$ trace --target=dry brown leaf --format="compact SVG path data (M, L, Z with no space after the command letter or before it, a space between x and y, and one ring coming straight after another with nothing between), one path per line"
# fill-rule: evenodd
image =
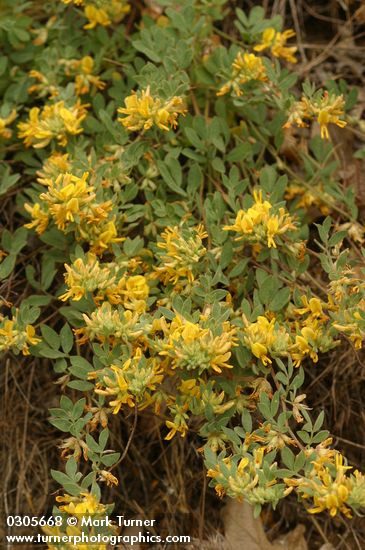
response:
M253 508L246 502L241 503L233 500L229 500L223 512L223 518L225 529L226 550L308 550L304 535L305 526L299 525L292 531L283 537L272 543L268 541L260 518L255 519L253 516Z
M127 535L127 536L131 537L132 536L136 536L138 537L141 530L141 527L134 525L127 527L123 530L123 536ZM123 550L141 550L141 548L140 544L134 544L132 545L127 545L123 546ZM135 520L138 519L140 520L144 518L140 515L138 515L133 518L131 518Z

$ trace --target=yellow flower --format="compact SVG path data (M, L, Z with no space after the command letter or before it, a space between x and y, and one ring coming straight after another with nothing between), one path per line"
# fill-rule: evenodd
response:
M239 52L232 64L232 78L221 87L217 94L219 96L223 95L229 92L231 88L232 88L236 96L241 96L243 92L240 86L252 80L265 81L267 80L266 70L264 66L261 58L251 53L245 53Z
M95 389L95 392L104 395L111 395L115 394L116 398L108 403L113 407L113 414L117 414L123 404L128 404L129 408L134 406L134 401L133 396L128 393L128 384L124 377L122 369L116 366L111 367L115 375L115 379L113 380L108 377L104 377L104 382L107 387L107 390Z
M294 361L294 366L299 366L304 358L305 358L308 354L314 363L318 362L317 344L321 337L321 329L314 325L314 328L306 326L301 329L301 334L295 336L295 344L290 348L291 356Z
M299 126L304 126L303 117L310 120L317 119L320 126L321 139L329 139L328 124L332 123L342 128L346 126L347 122L339 118L344 115L344 109L345 101L342 94L338 96L325 90L323 93L318 93L312 98L308 98L303 96L300 102L296 102L292 108L287 122L283 127L288 127L293 123Z
M304 308L298 308L294 310L294 312L303 315L307 313L314 319L328 320L328 316L325 315L323 311L322 302L317 298L311 298L308 300L307 296L303 295L301 298Z
M98 502L93 494L85 492L78 497L72 497L66 493L62 496L57 496L56 499L57 502L63 502L67 503L59 507L61 511L67 512L68 514L78 516L100 514L105 513L105 506Z
M331 101L329 100L330 98L329 94L325 92L324 96L324 100L318 109L317 120L320 126L321 136L322 138L329 139L328 126L329 122L335 124L341 128L345 127L347 123L339 118L341 116L344 114L343 107L344 109L344 99L342 95L337 97L335 100Z
M117 486L119 485L119 481L118 480L111 472L104 470L100 470L100 474L99 481L105 481L108 487L109 486L113 486L113 485Z
M83 27L86 29L91 29L95 28L98 24L102 26L107 26L111 25L111 21L107 13L104 9L98 8L93 4L87 4L84 10L85 17L90 21Z
M117 309L112 309L110 302L104 302L89 316L83 313L83 318L85 322L85 327L74 329L75 334L79 337L79 343L85 343L88 339L92 340L97 339L102 342L109 342L114 343L118 342L133 341L143 334L143 330L138 323L139 319L139 315L135 312L129 310L121 311Z
M268 352L267 347L263 344L259 342L255 342L251 344L251 350L254 356L260 359L265 366L272 363L271 359L267 356Z
M59 229L64 230L67 224L75 222L75 218L86 205L95 198L94 188L87 183L89 173L85 172L81 178L69 173L60 174L55 181L50 184L46 193L41 193L40 198L48 204L49 211Z
M56 180L58 176L62 173L71 172L72 165L69 159L69 153L64 154L57 152L53 152L44 162L41 170L37 171L37 182L43 185L48 186L53 186L53 180Z
M243 319L245 327L243 332L244 342L249 348L254 356L261 360L265 366L269 365L273 362L268 355L286 355L287 350L289 343L289 336L283 326L276 327L276 319L272 318L270 321L264 316L258 316L257 321L250 324L244 316Z
M157 385L160 385L164 377L162 373L162 369L158 361L152 357L147 358L144 356L141 348L137 347L134 355L125 361L122 366L116 365L111 365L112 375L106 374L102 374L101 381L96 384L95 392L102 395L113 397L113 400L109 402L110 406L114 407L113 414L117 414L122 406L126 404L131 407L138 404L138 408L142 409L151 404L152 399L149 392L156 390ZM89 374L89 379L95 378L95 373L94 371Z
M331 516L335 516L339 512L343 513L348 519L352 517L350 508L346 505L352 488L353 480L345 475L346 470L351 469L351 467L343 465L343 456L337 452L335 458L336 475L333 479L328 467L321 465L314 469L315 477L311 480L299 484L299 489L304 489L308 487L313 495L314 508L310 508L308 512L313 514L328 510Z
M266 241L268 248L277 247L275 237L295 228L293 220L289 214L283 207L279 208L277 214L269 214L273 207L268 201L262 199L262 191L254 192L253 195L255 203L245 211L239 210L234 224L229 226L224 226L222 230L229 231L234 231L241 234L236 240L247 240L253 243Z
M89 2L85 5L84 11L85 16L90 22L83 26L86 29L93 29L98 25L105 26L109 26L113 23L119 23L131 9L129 4L124 0L99 0L91 3Z
M170 430L166 437L163 439L167 440L171 440L178 431L181 435L181 437L185 437L187 432L188 432L188 428L185 422L185 421L181 423L177 424L178 423L174 422L168 420L167 422L166 420L166 425Z
M77 301L81 299L88 292L93 292L98 289L107 291L114 283L116 278L109 264L102 268L95 254L89 253L86 257L86 261L81 258L77 258L71 266L64 264L66 271L64 275L66 285L68 286L68 291L59 297L63 302L69 299Z
M221 327L221 334L215 336L210 328L203 328L199 325L186 320L181 315L177 314L171 324L168 338L159 354L167 356L171 358L173 368L179 368L190 371L196 369L200 371L211 368L215 372L221 373L223 368L234 368L227 362L231 356L231 348L237 345L236 330L228 321L222 323Z
M29 229L35 228L35 229L38 234L43 234L47 227L49 222L49 215L46 211L42 210L40 203L36 203L32 206L25 202L24 206L25 210L31 215L33 221L23 225Z
M86 109L88 105L83 105L78 101L71 107L66 107L63 100L51 105L45 105L42 111L37 107L33 107L29 113L29 122L21 122L18 124L19 132L18 137L23 138L26 147L42 148L47 146L53 139L57 139L58 144L64 147L67 143L67 134L76 135L82 133L81 123L86 116Z
M154 98L150 95L150 88L145 89L139 93L133 92L132 95L125 98L125 108L118 108L118 113L126 115L126 118L117 119L130 131L147 130L155 125L167 132L170 128L176 128L178 114L186 114L182 98L175 96L168 100L162 100L160 97Z
M146 310L147 306L146 300L149 294L149 287L146 278L140 274L128 277L122 277L116 285L111 285L106 290L106 296L112 304L122 303L125 308L142 313Z
M100 255L109 248L111 244L121 242L126 239L123 237L118 237L118 233L115 224L115 217L112 219L100 224L101 225L93 224L92 226L84 225L83 224L82 231L80 226L79 230L81 235L87 235L89 229L90 231L89 235L87 239L91 245L91 252Z
M17 113L15 109L13 109L8 116L4 117L0 117L0 137L4 137L2 138L7 139L11 138L12 132L7 126L12 123L15 119L17 115Z
M287 47L286 43L288 39L295 36L295 32L291 29L283 32L279 32L271 27L264 30L262 37L262 41L254 47L254 51L263 51L269 48L273 56L284 59L292 63L298 62L294 55L297 50L297 47Z
M106 85L99 77L93 74L94 60L91 56L85 56L79 60L76 59L72 60L63 60L59 61L66 66L66 74L69 75L76 72L75 81L75 90L77 95L82 95L88 93L93 85L96 89L103 90Z
M171 283L176 284L181 279L187 278L190 284L194 281L195 277L194 273L201 259L206 254L206 250L201 241L209 235L201 224L194 228L190 228L185 226L166 227L165 231L161 234L162 240L157 243L157 247L165 251L164 253L159 255L161 265L155 267L155 275L162 280L163 284Z
M29 94L36 92L40 92L40 96L45 96L43 95L49 94L50 98L53 98L59 95L59 90L46 75L37 70L31 70L28 74L30 78L32 78L38 81L38 83L31 85L28 89Z
M11 320L10 318L0 315L0 352L5 352L11 350L17 353L21 351L23 355L29 355L29 345L35 345L41 341L38 337L35 336L35 330L33 326L29 324L24 326L22 323L18 322L18 309Z

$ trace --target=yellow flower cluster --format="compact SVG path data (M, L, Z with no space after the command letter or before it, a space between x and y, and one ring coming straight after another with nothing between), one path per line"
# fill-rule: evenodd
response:
M270 365L272 362L269 355L273 357L277 356L286 355L289 342L289 335L283 326L278 326L274 317L269 321L265 316L258 316L256 323L249 323L245 317L244 319L245 327L243 332L245 344L249 347L253 355L261 360L265 366Z
M115 275L113 275L114 265L106 264L102 268L95 254L89 253L86 258L86 262L83 258L77 258L71 266L64 264L66 271L64 275L65 280L68 290L58 298L64 301L71 299L76 301L80 300L89 292L93 292L97 290L107 290L115 281Z
M329 139L328 124L332 123L342 128L348 123L340 118L344 115L344 109L345 101L343 95L336 96L335 94L324 91L319 97L309 98L303 96L301 100L295 103L291 110L288 120L283 127L290 127L293 123L300 127L307 126L306 120L316 120L319 124L322 139Z
M305 358L309 357L314 363L318 362L318 352L325 352L337 346L339 342L331 331L331 327L337 326L329 321L329 317L324 313L323 308L330 308L332 304L324 304L317 298L309 298L302 295L301 299L304 307L295 309L291 303L287 311L288 319L280 322L269 312L264 316L258 316L256 321L251 323L243 315L243 342L255 357L259 358L264 366L271 366L272 358L291 356L294 366L299 367Z
M96 383L95 392L98 394L114 398L108 403L113 409L113 414L117 414L120 410L122 405L126 404L131 407L138 403L140 410L150 404L151 400L150 392L155 391L157 386L160 385L164 377L163 370L156 360L152 358L146 359L143 354L141 348L138 347L133 357L126 360L121 366L113 365L108 370L113 371L108 375L102 375L102 382ZM95 372L89 374L89 379L95 378Z
M90 21L83 27L86 29L92 29L99 25L104 26L108 26L119 23L130 11L131 7L125 0L98 0L93 2L87 2L84 9L85 17Z
M94 59L90 56L85 56L81 59L61 60L60 63L66 66L66 75L71 75L75 74L75 91L77 95L83 95L89 93L92 86L93 86L98 90L103 90L106 85L98 76L93 74L94 65L95 65Z
M47 535L51 537L59 537L59 540L65 540L62 538L65 534L69 539L70 543L62 543L62 547L66 550L70 550L76 547L80 550L107 550L108 545L100 543L91 545L79 543L74 546L72 537L78 537L82 540L82 533L85 533L92 541L91 537L96 536L97 532L93 526L85 532L85 527L81 524L82 518L86 518L90 516L95 519L96 517L101 519L106 517L108 513L107 507L99 502L94 494L85 491L78 496L72 496L67 494L56 496L56 503L65 503L58 507L60 511L68 514L78 519L76 524L69 525L65 522L66 527L50 527L48 526L42 527L42 531ZM48 543L48 550L59 550L59 545L55 545ZM113 526L108 528L109 535L116 533L116 527ZM53 541L58 539L49 539ZM110 475L109 472L105 472Z
M214 335L211 329L202 327L198 324L186 320L181 315L177 314L171 323L167 330L168 334L167 340L162 344L163 348L159 355L168 356L172 361L172 367L189 371L197 369L200 373L206 369L211 369L216 372L221 373L223 368L234 368L228 362L231 356L231 348L237 344L236 329L227 321L222 323L220 330L220 334Z
M128 115L124 118L117 119L130 131L148 130L154 125L163 130L167 131L171 128L176 128L178 115L180 114L184 115L186 112L182 98L175 96L168 100L164 100L158 97L155 98L151 96L149 86L147 89L137 93L135 91L129 96L125 98L125 107L117 109L119 114Z
M84 6L84 14L89 22L83 27L86 29L94 29L97 25L106 26L118 23L130 12L131 6L124 0L96 0L92 1L88 0L62 0L64 4L70 4L71 2L78 6Z
M96 339L101 342L108 342L112 344L122 342L126 342L136 340L143 334L144 330L138 323L139 319L139 314L130 310L124 310L120 307L114 310L109 302L103 302L96 310L89 315L83 313L83 318L85 322L85 326L74 330L80 344L86 343L88 340L92 341Z
M28 74L29 77L36 80L38 82L28 87L28 94L37 93L41 96L48 95L52 100L59 95L59 88L54 85L52 77L44 74L41 71L33 69Z
M312 186L309 188L296 184L291 184L287 186L285 193L285 198L287 201L297 199L296 208L303 208L307 211L315 205L325 217L330 214L331 208L334 202L333 198L329 193L325 191L323 183L321 182L316 186Z
M5 138L3 139L8 139L12 136L12 132L7 126L11 124L15 119L17 115L16 111L17 110L13 109L8 116L2 117L0 117L0 137Z
M271 27L266 29L263 33L261 42L255 46L254 45L254 50L260 52L265 50L270 49L271 54L275 57L282 58L292 63L298 62L294 55L297 51L297 47L293 46L288 48L286 45L287 40L295 36L295 32L290 29L283 32L276 31L274 28Z
M0 354L10 350L16 353L22 352L23 355L29 355L29 345L35 345L42 340L35 335L35 330L33 326L29 324L23 325L18 320L18 312L17 310L11 319L10 319L0 313Z
M328 298L332 305L332 326L338 331L346 335L354 345L355 349L361 349L365 338L365 318L364 314L365 304L365 284L362 277L355 273L351 267L345 266L338 274L337 278L332 281L329 286L330 293Z
M42 148L47 146L55 138L60 146L67 146L67 135L79 135L83 130L80 124L86 116L86 109L89 105L83 105L78 101L71 107L66 107L63 100L51 105L45 105L41 111L38 107L33 107L29 113L29 120L26 122L20 122L18 125L19 130L18 137L24 139L24 143L26 147Z
M45 186L52 186L54 181L60 174L64 174L72 171L72 163L69 158L69 154L67 153L63 154L59 152L55 151L48 157L44 160L41 170L37 171L37 182Z
M231 79L223 85L217 93L218 97L227 94L232 89L235 96L241 96L243 93L241 86L246 83L253 80L260 81L266 81L267 79L266 70L261 58L251 53L245 53L239 52L232 64Z
M93 187L88 184L88 175L86 171L81 178L67 172L59 174L56 179L46 178L49 190L45 193L41 193L39 198L44 204L36 203L31 206L27 202L24 206L34 220L24 226L30 229L34 227L39 235L44 232L51 216L60 231L75 230L77 239L87 241L91 247L91 253L102 254L113 243L119 242L124 239L117 236L117 231L115 225L115 216L111 216L111 211L113 206L111 200L100 203L96 202L96 195Z
M280 207L275 214L271 213L273 206L270 202L262 200L262 190L253 193L254 200L254 204L246 210L239 210L234 224L229 226L224 226L222 230L229 231L235 231L241 235L235 240L246 240L252 243L266 243L269 248L273 247L277 248L277 241L278 237L291 230L296 229L293 220L289 214L283 207Z
M89 292L92 293L98 291L94 298L96 304L107 299L111 304L116 305L122 304L125 309L129 309L142 314L147 308L147 300L149 293L149 287L146 278L142 275L137 275L127 276L118 274L118 266L113 263L101 264L94 254L89 253L85 260L81 258L77 258L71 266L65 264L66 272L64 276L68 290L59 298L64 301L71 299L76 301L79 300Z
M209 235L201 224L194 228L183 226L167 227L161 235L162 240L157 243L157 247L163 251L159 256L159 265L154 268L155 274L165 285L169 283L175 284L182 279L186 279L191 284L194 280L196 271L202 258L206 253L206 249L201 242Z
M58 71L58 68L62 66L64 69L64 74L67 78L74 77L76 95L80 96L89 93L93 87L97 90L103 90L106 84L98 76L93 73L95 62L91 56L85 56L80 59L60 59L56 68L49 73L33 69L28 73L29 77L36 80L37 82L28 87L28 94L37 93L41 97L48 95L52 100L60 95L60 87L55 84L56 76L53 71Z
M344 464L344 458L339 452L333 451L331 455L328 455L323 458L320 457L312 462L313 468L307 477L296 479L284 479L288 486L295 487L303 499L313 498L314 507L308 509L308 512L313 514L328 510L332 517L340 513L351 519L352 515L350 505L355 508L360 507L365 503L365 478L360 472L356 470L353 475L347 475L346 471L352 468Z
M170 408L170 412L174 419L173 421L169 420L166 421L166 427L170 430L166 436L164 440L170 441L175 435L179 432L181 437L185 437L188 432L188 426L187 424L188 416L185 411L187 410L187 405L180 407L176 405Z
M258 448L254 450L252 455L241 458L238 462L230 457L223 458L222 462L222 466L218 462L215 467L208 470L207 475L214 480L215 490L218 495L222 497L226 494L232 498L243 499L253 505L258 503L269 502L276 504L285 494L282 486L277 485L277 480L268 481L266 476L261 475L263 463L264 448ZM269 468L273 468L276 464L272 464Z

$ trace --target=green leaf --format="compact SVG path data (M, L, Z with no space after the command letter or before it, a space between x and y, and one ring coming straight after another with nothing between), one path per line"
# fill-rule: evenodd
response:
M71 424L69 420L57 419L50 419L49 422L54 426L61 431L65 432L69 432Z
M277 413L279 408L280 400L280 394L277 390L273 396L272 398L270 407L271 411L271 416L274 417Z
M0 280L7 278L11 273L13 270L15 266L16 260L16 255L14 254L9 254L0 264Z
M104 428L106 429L103 429L99 436L99 445L102 450L104 450L109 437L109 432L108 428Z
M241 414L241 419L242 425L245 430L245 431L250 433L252 430L252 419L251 415L247 409L243 409L242 416Z
M294 468L295 455L294 454L291 450L291 449L287 447L283 447L281 451L281 457L283 462L285 466L291 470L295 469Z
M331 237L328 242L328 246L335 246L341 242L345 238L348 236L348 232L346 231L340 231L331 236Z
M81 487L83 488L87 488L92 484L95 479L96 474L95 472L91 472L85 476L81 483Z
M297 432L297 434L305 444L309 444L311 441L311 439L310 434L309 434L305 431L300 430L300 431Z
M73 408L73 403L71 399L64 395L62 395L60 401L60 405L61 409L70 413L72 413L71 412Z
M226 155L225 159L230 162L239 162L245 160L250 153L252 149L252 146L248 143L242 143L244 144L240 144L234 148Z
M40 329L44 341L51 346L54 350L58 350L60 346L60 338L56 331L50 327L46 325L41 325Z
M41 343L39 348L38 351L41 357L43 357L52 359L56 359L60 358L65 357L65 354L60 351L58 351L54 349L45 347L44 344Z
M61 485L68 484L73 481L71 480L69 476L62 472L51 469L51 476Z
M171 172L164 161L157 160L157 166L159 171L163 179L169 188L176 193L185 197L187 193L181 188L179 184L181 183L181 178L177 177L177 179L175 179L178 173L176 170L176 164L174 165L175 169L174 172L174 176ZM176 159L170 159L170 161Z
M90 434L86 434L86 438L85 438L87 446L89 447L91 451L98 453L99 453L103 450Z
M325 430L323 430L321 431L313 437L312 442L312 444L316 444L320 443L326 439L329 435L329 431Z
M317 226L320 237L323 243L327 243L328 239L328 237L332 222L331 216L327 216L324 221L322 225L316 224L315 225Z
M87 399L83 398L79 400L73 405L73 407L71 413L71 417L73 421L74 421L78 420L81 416L84 410L86 402L86 400Z
M275 312L279 311L282 309L288 304L290 297L291 291L289 287L284 287L276 292L272 300L270 301L268 306L271 311Z
M324 411L321 411L317 418L313 427L313 432L317 432L322 426L324 421L325 415Z
M278 290L279 285L279 281L273 276L268 275L264 280L260 286L259 291L259 298L263 304L268 304L273 296L274 296Z
M67 460L65 468L66 472L66 474L70 477L68 478L74 479L77 471L77 463L74 457L72 457Z
M71 388L76 389L80 391L86 391L90 390L94 388L94 385L90 382L85 381L81 380L74 380L67 383L67 386Z
M72 331L68 323L66 323L62 328L60 332L60 338L61 346L63 350L65 353L69 353L71 350L73 346L74 342L74 336Z
M10 189L16 185L20 178L20 174L12 174L10 173L10 169L8 166L2 175L0 183L0 196L6 194Z
M119 459L120 457L120 453L109 453L111 454L106 454L102 456L101 460L104 465L108 467L110 467L114 465Z
M26 304L30 306L45 306L49 304L52 301L53 297L48 295L32 295L21 302L24 304Z
M28 235L28 230L23 227L19 227L12 236L12 240L11 245L10 252L14 254L18 254L27 243Z
M296 456L294 465L293 469L297 472L301 470L304 466L306 461L306 456L304 452L303 451L299 451L301 452Z

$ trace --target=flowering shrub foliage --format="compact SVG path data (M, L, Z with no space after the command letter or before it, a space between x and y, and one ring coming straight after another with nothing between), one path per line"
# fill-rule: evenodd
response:
M293 65L297 60L294 31L282 29L282 19L265 20L263 9L230 11L225 1L154 2L159 9L145 8L135 29L132 5L122 0L69 0L18 4L5 0L1 8L0 35L3 103L0 110L1 158L10 164L2 174L0 194L12 193L22 222L15 233L2 229L0 278L6 280L15 270L24 269L31 293L18 308L3 299L0 317L0 351L48 358L64 391L58 408L51 409L51 423L65 435L61 446L66 472L51 472L65 494L56 498L63 513L103 511L103 485L119 484L112 471L124 449L108 450L108 418L148 408L165 421L163 438L189 437L190 429L199 432L210 482L218 494L249 501L258 513L265 502L275 505L293 491L311 513L326 512L350 517L365 508L365 479L333 446L329 432L321 430L325 412L313 419L301 389L308 369L319 373L326 352L345 345L361 349L365 336L365 296L363 244L364 228L359 224L352 189L343 189L330 136L331 125L346 126L355 97L343 81L318 90L309 82L298 84ZM220 19L234 16L239 40L220 32ZM299 142L295 167L287 160L284 144L288 136ZM19 264L16 259L24 246L33 252L34 263ZM81 392L78 401L67 398L68 388ZM310 275L314 261L317 266L317 277Z

